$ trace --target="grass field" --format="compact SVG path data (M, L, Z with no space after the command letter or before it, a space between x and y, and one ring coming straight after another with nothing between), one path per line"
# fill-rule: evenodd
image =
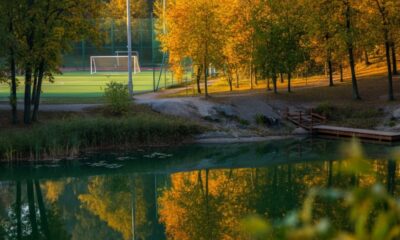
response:
M47 81L43 82L43 91L42 96L45 101L50 98L57 102L57 99L61 100L68 98L72 99L76 98L83 99L91 99L95 101L103 96L106 84L112 81L127 83L128 79L128 73L100 73L92 75L88 72L67 72L63 74L55 76L55 80L53 84ZM171 73L163 74L159 82L160 75L160 71L155 71L154 78L153 77L153 71L144 71L133 76L134 92L146 92L154 90L154 84L160 88L165 88L176 84ZM10 90L8 84L0 84L0 99L4 101L8 98ZM23 78L19 76L20 86L18 89L18 94L20 98L23 93Z

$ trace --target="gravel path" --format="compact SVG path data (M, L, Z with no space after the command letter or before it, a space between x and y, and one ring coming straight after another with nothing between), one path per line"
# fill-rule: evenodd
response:
M40 107L40 111L45 112L84 112L86 109L91 108L102 106L101 104L41 104ZM8 104L3 103L1 104L0 105L0 110L5 111L11 110L11 106ZM20 109L20 110L24 108L24 104L18 104L18 109Z

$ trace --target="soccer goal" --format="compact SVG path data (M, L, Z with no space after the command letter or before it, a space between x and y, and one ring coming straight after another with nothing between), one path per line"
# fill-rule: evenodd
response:
M90 70L91 74L95 74L101 72L110 72L115 73L124 72L128 72L128 56L91 56L90 59ZM137 56L132 56L132 70L134 74L141 72L139 61L139 57Z
M128 51L115 51L115 55L118 56L128 56ZM139 52L137 51L132 51L132 56L136 56L139 57Z

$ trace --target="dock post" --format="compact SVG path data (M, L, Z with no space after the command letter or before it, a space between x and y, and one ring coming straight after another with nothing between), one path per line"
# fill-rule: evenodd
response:
M285 118L288 119L289 119L290 115L289 117L289 107L286 107L286 111L285 115L286 113Z
M299 111L299 122L301 126L302 124L302 111Z
M311 126L310 129L312 135L313 133L313 129L314 121L312 113L311 114Z

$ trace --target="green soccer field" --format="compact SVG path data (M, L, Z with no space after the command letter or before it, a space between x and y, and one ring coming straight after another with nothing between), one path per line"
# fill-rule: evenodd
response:
M106 84L112 81L127 83L128 79L128 73L100 73L92 75L87 72L68 72L61 75L55 76L55 80L53 84L46 80L43 84L43 88L42 99L51 98L98 98L103 96ZM153 71L145 71L133 75L134 93L154 91L154 85L160 88L169 87L177 83L172 77L171 73L162 74L160 79L160 71L155 71L153 79ZM8 84L0 84L0 99L7 99L9 95L10 91ZM23 93L23 78L20 76L20 85L18 89L18 94L20 98Z

